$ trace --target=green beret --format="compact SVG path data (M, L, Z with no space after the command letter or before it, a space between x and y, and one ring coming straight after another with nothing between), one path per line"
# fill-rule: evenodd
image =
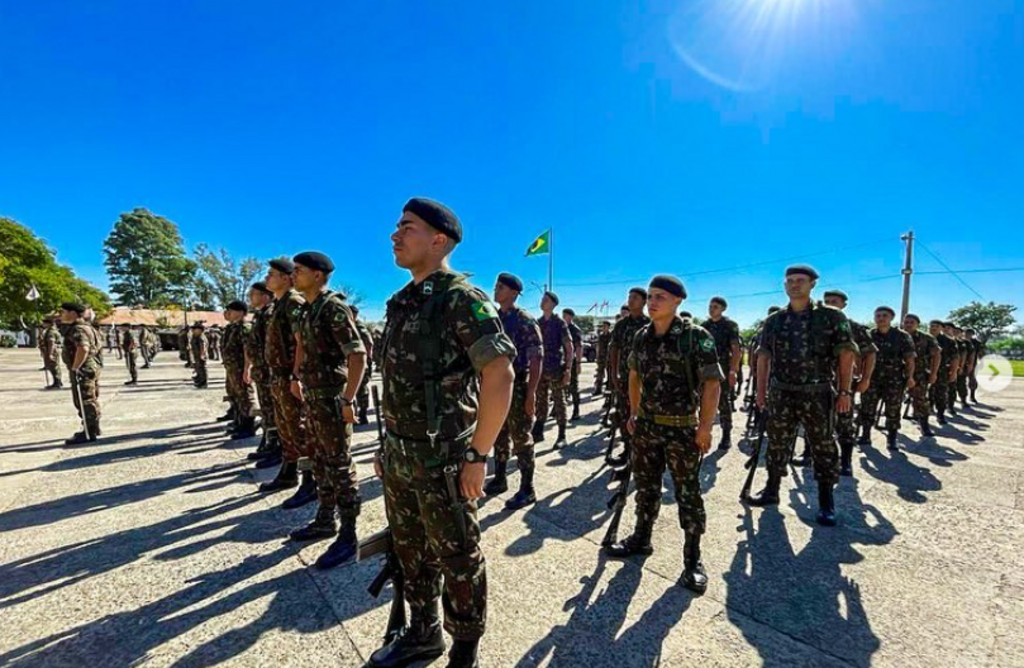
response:
M710 303L716 303L720 304L723 308L728 308L728 304L725 298L720 296L715 296L711 298Z

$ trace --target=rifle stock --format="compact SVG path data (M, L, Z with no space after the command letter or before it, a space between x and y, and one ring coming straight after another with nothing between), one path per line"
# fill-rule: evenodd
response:
M602 541L602 546L607 547L618 541L618 533L622 518L626 505L628 499L629 487L631 479L631 465L627 464L620 477L620 485L611 498L608 503L608 507L614 511L607 530Z
M757 431L757 439L752 454L745 464L748 472L740 493L740 500L744 501L748 499L755 475L766 435L767 425L767 409L761 410L756 410L755 427Z
M382 567L366 590L375 598L379 597L387 583L391 581L394 594L389 615L389 619L384 639L389 644L407 625L405 605L404 582L399 561L394 551L394 545L390 526L359 542L357 550L357 560L362 561L378 554L385 554Z

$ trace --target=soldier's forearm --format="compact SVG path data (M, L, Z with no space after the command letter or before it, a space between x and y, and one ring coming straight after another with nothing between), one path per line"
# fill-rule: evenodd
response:
M640 407L641 397L640 384L638 374L634 371L630 371L629 380L629 395L631 414L633 415L637 415Z
M758 396L762 396L767 393L768 377L770 370L770 359L765 355L756 355L756 372L757 380L756 389Z
M719 404L722 388L721 383L718 379L710 380L704 380L699 417L700 427L704 429L710 429L713 423Z
M542 372L542 358L538 356L530 361L529 367L528 388L528 396L535 396L540 383Z
M876 363L876 354L872 352L864 355L863 358L863 372L861 378L868 381L872 378Z
M855 355L853 351L847 350L840 351L839 368L839 390L845 392L850 392L852 384L852 371Z
M481 380L480 384L478 421L471 446L481 454L488 454L493 447L495 440L505 421L511 401L514 374L510 360L505 357L494 359L484 367L480 375Z
M348 354L348 362L349 372L347 382L343 392L344 397L350 402L354 400L362 381L366 366L366 356L364 352Z

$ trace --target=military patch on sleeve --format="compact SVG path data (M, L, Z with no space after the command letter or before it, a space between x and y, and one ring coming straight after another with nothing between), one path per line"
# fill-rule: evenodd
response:
M488 301L477 301L473 303L472 308L474 315L477 321L484 321L498 317L497 313L493 306Z
M840 331L847 332L851 331L850 330L850 325L848 320L842 320L840 323L839 327Z
M712 337L707 337L702 340L700 345L704 350L709 352L715 348L715 343Z

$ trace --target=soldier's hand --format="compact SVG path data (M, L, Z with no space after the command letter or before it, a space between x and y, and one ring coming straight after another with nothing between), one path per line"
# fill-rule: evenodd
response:
M914 389L916 386L916 381L912 377L907 380L906 388L908 391Z
M342 416L345 423L350 424L354 424L356 421L355 413L353 404L349 403L342 406Z
M937 372L935 373L930 374L928 383L933 385L937 382L938 376Z
M729 373L728 378L729 388L735 388L736 386L738 377L736 371L730 370Z
M710 424L707 426L699 426L696 432L695 439L695 443L702 454L706 454L710 449L712 440Z
M529 394L526 399L524 405L524 410L526 417L533 418L535 415L535 397L533 394Z
M756 406L759 410L764 410L766 405L766 398L765 394L758 392L755 400Z
M563 377L562 383L565 387L569 386L571 379L571 370L567 369Z
M635 415L631 415L628 419L626 425L627 430L631 436L634 434L636 427L636 423L637 419Z
M870 379L862 379L857 383L855 391L862 394L868 391L870 384Z
M290 389L293 396L300 401L304 401L303 390L300 381L296 380L292 380L290 385Z
M384 475L383 466L380 457L380 452L374 454L373 463L374 472L378 479L383 479Z
M243 371L242 379L244 384L247 385L251 384L251 379L250 374L248 369L247 369Z
M848 414L852 409L852 403L850 395L845 394L839 396L836 401L836 409L839 414Z
M460 473L460 489L464 497L468 500L474 500L484 497L483 487L486 474L486 462L471 463L465 462L462 466Z

